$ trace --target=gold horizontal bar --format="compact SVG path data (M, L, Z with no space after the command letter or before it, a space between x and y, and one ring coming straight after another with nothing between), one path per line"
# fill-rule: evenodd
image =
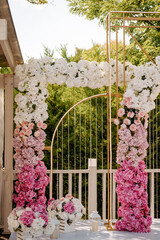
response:
M44 150L51 150L51 146L45 146Z
M160 26L128 26L124 25L126 26L116 25L112 25L109 27L113 27L118 28L116 27L121 28L121 27L124 28L122 27L133 28L160 28Z
M110 11L110 13L135 13L148 14L160 14L160 12L148 12L134 11Z
M109 19L122 19L128 21L132 20L136 20L151 21L160 21L160 18L156 17L155 18L153 17L154 18L150 17L123 17L125 18L121 17L112 17Z

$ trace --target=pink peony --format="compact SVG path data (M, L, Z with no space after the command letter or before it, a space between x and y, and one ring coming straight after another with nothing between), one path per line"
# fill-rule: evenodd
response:
M123 108L119 108L118 111L118 116L121 117L125 114L125 110Z
M115 125L119 125L119 120L118 119L114 119L114 123Z
M134 116L134 112L128 112L127 116L130 118L133 118Z
M135 124L131 124L130 129L131 131L135 131L137 129Z
M130 125L131 123L131 121L130 120L126 118L127 119L124 119L123 123L127 125Z
M71 201L67 202L64 206L63 209L66 213L73 214L75 212L75 208L73 203Z

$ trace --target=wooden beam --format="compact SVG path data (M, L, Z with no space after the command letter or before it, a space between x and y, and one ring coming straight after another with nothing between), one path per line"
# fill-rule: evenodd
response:
M4 53L5 56L9 65L9 66L14 73L15 70L15 66L16 66L13 55L9 42L7 38L7 23L6 19L0 19L0 44Z
M7 218L12 210L12 203L13 183L13 75L11 75L5 77L5 164L4 162L5 167L4 176L5 180L4 185L4 233L8 233L9 232L8 227Z

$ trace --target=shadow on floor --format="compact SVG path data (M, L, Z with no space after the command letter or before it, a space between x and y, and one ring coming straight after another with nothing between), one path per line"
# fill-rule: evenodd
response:
M10 236L10 234L3 234L3 230L1 228L0 230L0 240L8 240Z

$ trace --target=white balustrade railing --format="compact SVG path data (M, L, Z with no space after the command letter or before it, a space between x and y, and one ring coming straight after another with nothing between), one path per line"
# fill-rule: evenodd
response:
M83 185L82 179L83 181L82 177L83 173L88 175L88 190L87 195L88 193L88 199L87 203L88 207L88 216L92 211L97 210L97 199L99 199L99 196L97 196L97 174L102 174L102 219L106 219L107 207L107 193L108 191L107 186L107 182L108 170L106 169L97 169L97 166L96 159L89 159L88 162L88 169L72 170L53 170L53 176L54 174L58 175L59 181L58 187L59 197L63 197L63 185L64 181L63 180L63 176L64 174L68 174L68 193L73 194L72 183L72 176L76 174L78 175L78 197L82 202L82 183ZM155 209L155 183L154 185L155 174L160 173L160 169L146 169L147 175L148 173L149 185L148 191L149 201L150 211L151 217L155 218L155 213L158 209ZM111 215L114 220L117 216L117 204L116 187L116 183L114 180L114 175L117 170L115 169L111 169L109 170L110 174L110 178L112 182L111 187L112 185L112 191L110 188L110 192L112 192L112 198L111 196L112 201L111 206L112 204L112 210ZM50 171L48 170L48 174L50 174ZM53 183L53 187L54 189L54 185Z

